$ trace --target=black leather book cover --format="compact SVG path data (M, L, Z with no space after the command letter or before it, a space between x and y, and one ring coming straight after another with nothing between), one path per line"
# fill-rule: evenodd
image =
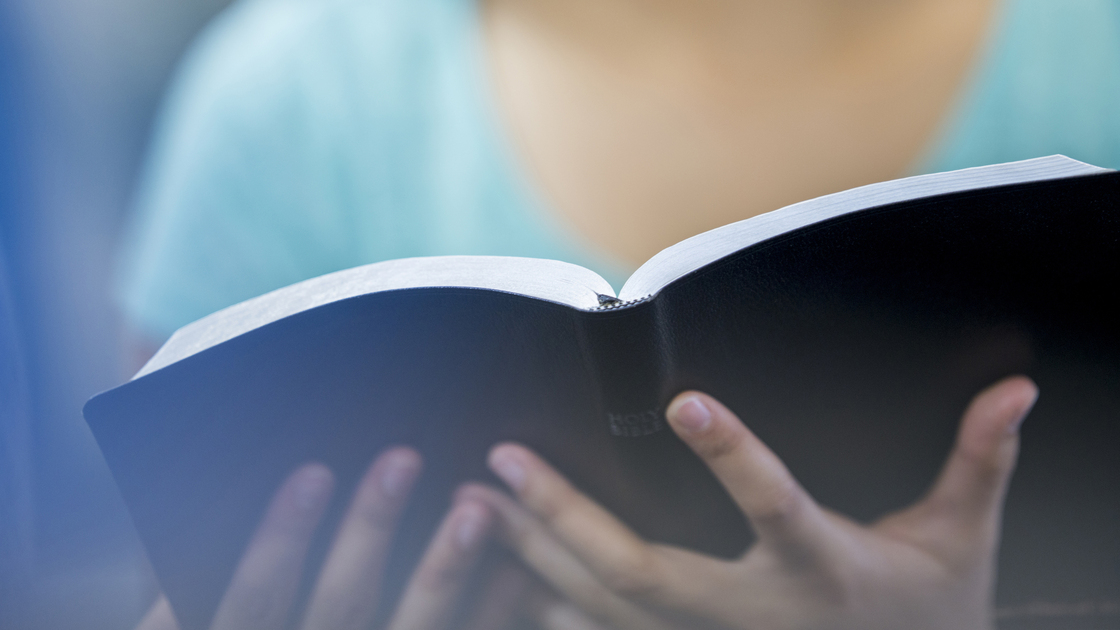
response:
M1004 628L1120 626L1120 320L1113 302L1120 285L1120 174L1108 174L959 193L880 207L811 225L740 251L681 278L646 300L588 311L505 292L430 288L375 293L331 303L266 325L97 396L85 411L184 630L204 630L273 491L291 470L312 459L332 467L340 487L317 546L321 555L360 472L386 445L411 444L427 459L390 564L399 584L415 562L459 482L491 479L483 464L488 447L500 440L519 440L541 452L579 485L647 537L731 557L748 547L752 535L721 487L664 423L663 408L676 393L694 387L726 402L785 462L818 502L865 521L918 500L949 452L959 416L972 395L1001 376L1024 372L1040 384L1041 398L1022 430L1022 451L1006 507L997 601Z

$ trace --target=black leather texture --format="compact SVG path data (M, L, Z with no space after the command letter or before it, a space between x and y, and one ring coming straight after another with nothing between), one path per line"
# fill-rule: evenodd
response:
M649 538L731 557L746 550L753 535L713 477L664 424L663 409L677 392L695 387L724 401L781 456L805 487L823 504L867 522L913 502L927 489L949 451L959 418L971 396L1000 377L1025 372L1038 382L1042 397L1024 426L1021 459L1007 502L997 601L1004 608L1043 602L1120 602L1120 334L1114 296L1120 286L1120 173L976 191L877 208L807 227L738 252L676 281L649 300L604 311L584 311L511 294L468 289L416 289L368 295L327 305L275 322L93 398L85 411L184 630L204 630L273 489L300 463L319 460L335 470L340 489L313 553L312 575L362 469L387 445L411 444L428 462L392 557L392 582L399 588L442 515L457 484L468 479L496 482L484 468L485 453L497 440L519 440L538 450L584 489Z

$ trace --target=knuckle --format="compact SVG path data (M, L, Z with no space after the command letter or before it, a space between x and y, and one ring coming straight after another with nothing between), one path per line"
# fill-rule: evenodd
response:
M817 594L821 601L833 609L849 612L856 612L867 608L869 596L863 589L859 580L852 575L854 571L832 566L831 570L819 571L817 576L816 589Z
M1008 457L1009 451L1008 446L1016 443L1014 436L1008 435L1004 429L994 425L994 427L984 427L985 430L962 431L957 440L954 455L975 469L997 474L1003 472L1011 467L1014 457ZM1013 447L1009 450L1012 456L1017 449Z
M985 487L989 486L1009 473L1014 466L997 452L993 453L984 449L975 447L961 446L955 455L970 478L970 483L975 486Z
M744 448L746 438L744 431L732 429L716 431L701 442L697 449L702 457L711 460L721 459L736 454Z
M398 512L389 505L381 502L371 502L371 503L361 506L356 515L367 529L377 534L390 534L395 528L397 520Z
M560 523L578 504L580 496L574 488L565 484L558 484L543 491L538 495L536 503L538 515L547 526L554 527Z
M754 502L751 512L752 519L768 522L783 522L792 520L801 514L806 507L806 503L798 485L792 478L787 477L768 486L760 492Z
M427 592L440 592L452 588L465 577L466 571L462 563L452 562L439 562L421 568L417 577L418 586Z
M665 588L656 564L651 555L642 553L621 558L613 562L601 571L601 578L605 586L612 591L629 598L646 599L658 596Z

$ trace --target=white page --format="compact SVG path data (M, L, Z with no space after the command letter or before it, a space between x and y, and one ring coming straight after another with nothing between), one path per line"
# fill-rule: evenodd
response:
M860 187L802 202L705 232L662 250L633 273L619 293L619 298L625 301L640 299L653 295L667 285L691 272L756 243L809 225L857 211L904 201L969 190L1108 172L1109 170L1083 163L1064 156L1056 155L1022 161L912 177Z
M365 294L411 288L434 287L476 288L517 294L585 309L597 308L599 294L614 296L613 287L599 275L578 265L552 260L491 256L442 256L392 260L345 270L310 279L228 307L179 329L133 378L137 378L266 324L321 305Z

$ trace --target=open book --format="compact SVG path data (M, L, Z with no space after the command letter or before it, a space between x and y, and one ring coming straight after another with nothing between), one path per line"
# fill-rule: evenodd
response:
M1120 599L1120 328L1108 299L1120 284L1120 174L1056 156L876 184L804 202L690 238L657 254L634 273L616 297L608 283L590 270L557 261L494 257L432 257L381 262L308 280L217 312L178 331L129 383L91 399L84 413L121 488L162 585L185 630L204 629L275 486L301 462L320 460L335 470L341 491L323 532L330 532L363 468L390 444L413 444L428 461L391 563L396 576L407 575L459 482L487 478L484 453L497 440L518 439L539 451L597 499L649 538L728 556L741 553L753 538L722 488L664 424L663 406L682 389L703 389L727 403L773 448L820 503L864 520L915 502L932 480L950 447L960 414L971 395L1001 376L1024 371L1040 383L1041 401L1025 427L1021 463L1008 502L998 601L1007 606Z

